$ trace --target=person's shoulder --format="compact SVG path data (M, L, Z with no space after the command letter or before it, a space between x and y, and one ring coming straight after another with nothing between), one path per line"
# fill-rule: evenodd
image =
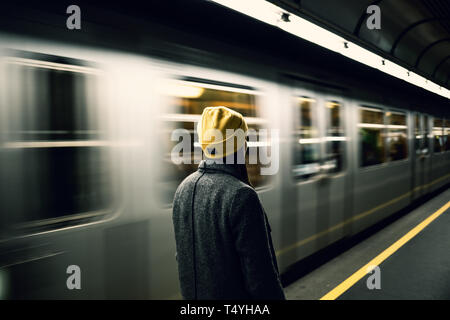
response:
M184 191L191 189L195 183L195 182L198 177L200 173L197 171L195 171L182 180L182 181L178 186L175 193L175 197L177 197Z
M235 185L234 192L234 201L238 201L238 202L255 200L259 201L259 198L257 193L255 189L249 185L239 180L238 179L238 183Z
M238 180L237 188L237 192L241 194L244 193L244 194L253 195L257 195L257 193L253 187L246 183L240 180Z
M242 223L242 222L247 223L253 220L259 220L263 211L261 202L257 193L255 189L247 184L242 182L233 194L229 213L229 217L234 225Z

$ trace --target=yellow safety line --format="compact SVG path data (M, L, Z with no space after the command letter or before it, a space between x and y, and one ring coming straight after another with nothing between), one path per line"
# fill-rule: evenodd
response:
M391 205L408 196L413 192L408 190L408 192L368 210L365 211L344 221L325 230L299 241L289 245L275 252L277 257L278 257L290 251L316 239L328 233L340 228L349 223L356 221L377 211L381 209ZM450 174L447 174L427 184L416 187L413 191L417 191L417 188L425 188L430 186L450 176Z
M336 287L328 293L319 300L334 300L341 295L367 274L368 267L373 266L378 266L385 260L395 252L406 243L414 237L420 232L449 208L450 208L450 200L446 204L415 227L411 230L405 235L381 253Z

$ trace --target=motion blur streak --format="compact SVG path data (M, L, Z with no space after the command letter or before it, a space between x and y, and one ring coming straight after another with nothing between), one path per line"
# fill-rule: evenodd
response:
M57 31L47 37L0 33L0 297L13 299L48 298L68 299L114 298L161 299L177 297L179 290L171 207L174 193L181 181L196 169L201 156L195 127L206 106L227 106L243 114L249 127L249 155L279 154L279 170L272 175L261 175L261 170L271 166L258 156L256 163L248 163L248 172L268 215L281 273L286 272L295 263L342 239L365 229L424 196L450 183L450 118L446 112L447 100L368 68L305 42L299 51L324 55L327 60L316 59L309 53L300 59L282 61L250 46L241 51L231 49L217 39L209 42L193 37L188 46L176 30L165 38L144 38L135 41L148 50L139 53L125 38L126 47L108 39L109 29L93 24L88 27L94 35L105 35L103 46L84 38L82 32L76 46ZM188 133L191 142L182 155L189 161L177 164L170 160L178 141L171 141L172 133L178 128ZM81 289L68 290L66 269L72 265L80 266ZM263 130L279 132L279 141L273 140Z

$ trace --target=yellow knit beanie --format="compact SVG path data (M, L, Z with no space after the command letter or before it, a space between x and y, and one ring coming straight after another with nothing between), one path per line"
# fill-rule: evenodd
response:
M197 131L200 145L205 154L209 158L216 159L223 158L236 152L245 145L245 138L248 128L244 118L240 113L223 106L219 106L217 107L208 107L204 109L199 124L198 122Z

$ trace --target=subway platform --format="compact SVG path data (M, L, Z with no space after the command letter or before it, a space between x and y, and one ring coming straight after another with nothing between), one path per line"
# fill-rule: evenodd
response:
M444 300L450 299L450 190L449 188L423 203L383 228L285 288L286 297L290 300L302 299L345 300L398 300L411 299Z

